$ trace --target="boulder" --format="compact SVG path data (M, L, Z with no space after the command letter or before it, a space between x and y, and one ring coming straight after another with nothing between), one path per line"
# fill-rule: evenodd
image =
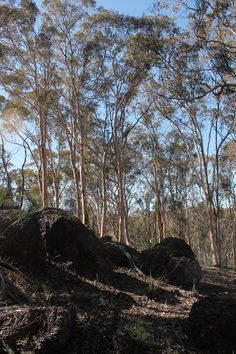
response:
M80 275L93 279L97 277L103 278L109 275L112 267L107 255L103 242L95 236L94 232L88 228L76 218L71 216L63 210L50 208L47 208L32 214L10 225L3 233L3 237L0 241L0 255L15 260L22 269L32 273L37 272L42 272L45 268L48 261L55 260L64 262L71 261Z
M189 246L182 240L173 238L169 238L164 240L160 243L147 250L143 251L140 257L140 268L146 275L150 275L156 278L160 278L161 280L169 282L171 284L179 286L191 287L198 284L202 276L201 268L198 262L194 257L194 254Z
M161 246L165 246L169 248L169 250L171 250L173 256L176 257L181 257L194 258L194 254L191 248L183 239L172 237L168 237L161 241L160 244Z
M106 235L101 237L100 236L100 241L101 239L104 243L108 242L112 242L113 240L112 241L112 236L108 235Z
M104 242L104 245L108 254L110 259L114 266L118 267L122 267L133 268L135 264L137 266L139 262L140 253L138 251L131 247L122 243L121 243L109 241L108 242Z
M117 243L110 241L104 243L105 248L110 260L115 267L128 267L129 265L129 263L127 257Z
M162 277L160 276L165 276L165 278L167 274L170 270L170 267L172 254L171 254L169 249L166 247L160 245L156 245L151 248L142 252L140 258L140 265L141 269L146 275L150 275L155 278Z
M5 258L9 258L15 262L21 269L29 272L42 271L45 269L46 261L46 251L43 239L41 232L40 219L37 213L30 215L25 217L15 222L5 229L0 240L0 256Z
M179 286L185 286L189 288L193 288L193 287L197 286L202 277L202 271L198 261L196 259L184 257L176 258L176 257L171 260L173 270L174 271L170 272L169 279L170 283Z
M61 215L57 219L51 226L46 233L45 237L46 247L48 253L49 259L57 259L60 261L71 261L80 275L92 279L98 278L101 280L109 276L112 269L112 265L107 254L105 247L102 241L95 235L93 231L88 228L77 219L75 218Z
M201 299L192 306L187 322L186 329L188 335L193 341L197 348L204 350L208 350L213 353L232 353L236 351L236 298L228 295L212 295Z
M4 350L8 348L17 353L29 352L34 353L55 353L64 347L70 337L74 319L73 313L67 309L61 307L43 306L39 307L23 306L9 306L1 308L0 319L0 324L1 330L0 335L1 349Z

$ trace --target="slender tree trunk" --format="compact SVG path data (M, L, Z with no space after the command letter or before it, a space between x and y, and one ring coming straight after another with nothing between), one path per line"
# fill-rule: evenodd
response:
M19 206L21 210L23 205L25 193L25 172L24 170L27 159L27 150L25 145L25 141L23 144L24 150L24 160L21 167L21 192L20 201L20 205Z
M40 165L37 172L38 178L38 186L40 195L41 201L43 200L42 187L42 173L41 162L40 160Z
M221 264L221 263L218 246L218 242L216 232L216 227L215 222L214 213L211 201L208 200L207 203L207 208L209 219L209 234L211 247L212 253L212 259L213 265L218 266L222 265Z
M233 229L232 236L232 247L233 253L232 251L233 263L234 268L236 271L236 223L234 219Z
M118 167L118 177L119 197L119 242L126 243L124 244L129 244L128 239L127 211L127 208L125 194L124 180L123 165L123 157L121 152L120 151L118 158L118 164L117 169Z
M101 173L102 185L102 210L101 214L100 233L100 237L104 236L106 232L106 226L107 208L107 193L106 174L106 159L107 159L106 155L106 151L103 152Z
M191 248L193 248L193 246L192 241L190 236L189 221L189 209L186 201L185 205L184 210L185 208L185 229L186 227L185 232L185 239Z
M76 217L80 219L81 217L81 200L80 185L80 181L78 172L75 166L72 166L73 178L74 178L75 188L75 192L76 210Z
M188 244L192 249L193 247L192 241L190 236L189 221L189 215L188 198L187 181L187 174L185 174L185 186L184 209L185 228L185 239Z
M2 156L1 157L4 170L6 175L7 181L7 199L8 197L11 201L12 206L13 204L13 198L12 187L12 183L10 174L8 170L8 164L6 160L6 155L4 143L3 138L2 139L2 147L1 152Z
M75 214L78 219L82 218L81 217L81 202L80 183L79 172L76 165L75 146L73 145L75 145L68 135L67 134L67 139L69 147L70 153L70 163L73 175L73 178L75 186L75 206L76 210Z
M45 113L41 111L39 115L40 129L40 154L42 170L42 179L41 177L42 185L42 201L43 207L47 207L48 205L48 176L47 155L46 143L47 139L47 122L46 115Z
M232 234L232 257L234 269L236 270L236 210L235 201L234 204L232 212L233 227Z
M156 197L156 235L158 239L159 243L160 242L164 239L164 226L162 214L162 204L160 195L160 191L158 190Z
M56 208L59 208L60 204L60 145L59 143L58 153L59 157L58 155L59 162L58 163L58 168L56 165L55 161L53 157L52 149L51 148L50 139L48 139L48 146L50 161L50 165L52 174L53 190L55 205Z
M153 166L154 170L154 189L156 198L155 215L155 228L156 238L158 242L161 242L164 238L164 226L162 210L163 211L162 207L161 194L161 192L159 186L158 179L157 164L155 161Z
M84 141L83 132L81 132L80 154L80 176L81 196L81 204L82 218L82 222L87 225L89 225L89 219L87 203L86 183L85 172L85 166L84 147Z

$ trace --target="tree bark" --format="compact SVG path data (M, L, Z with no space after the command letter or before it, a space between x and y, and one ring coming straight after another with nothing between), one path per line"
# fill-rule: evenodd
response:
M102 163L101 171L102 189L102 209L101 214L100 233L100 237L104 236L106 232L106 227L107 209L107 193L106 174L106 161L107 157L106 155L106 151L103 152Z
M43 207L47 207L48 205L48 176L47 155L47 151L46 147L47 137L47 118L45 112L40 111L39 113L40 137L40 150L41 168L42 194L42 201Z
M76 150L74 145L76 144L74 142L68 135L67 133L67 139L69 147L70 153L70 163L73 175L73 178L75 186L75 214L78 219L81 219L81 202L80 183L79 172L76 165L76 159L75 152Z
M80 176L81 196L81 206L82 218L82 222L88 226L89 224L89 219L87 203L86 183L85 172L85 166L84 147L84 141L83 132L81 132L80 154Z
M209 220L209 234L210 242L212 253L212 261L214 266L221 266L221 261L219 253L217 236L216 233L216 227L215 222L214 213L211 201L209 199L207 202L207 208Z
M118 167L118 173L119 201L119 242L126 243L124 244L129 244L128 239L128 231L127 218L128 220L127 213L127 207L125 195L125 189L123 177L124 177L123 168L123 157L121 151L118 157L118 164L117 169Z

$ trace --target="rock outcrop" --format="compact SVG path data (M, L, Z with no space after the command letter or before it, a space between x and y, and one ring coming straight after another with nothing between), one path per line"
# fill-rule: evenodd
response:
M111 241L108 241L104 242L103 240L105 248L110 259L112 263L115 267L119 267L134 268L134 267L139 265L139 262L140 252L129 246L122 243L115 242Z
M102 241L95 236L94 232L81 223L78 219L59 209L47 208L23 218L10 225L3 233L0 242L0 256L12 258L23 270L32 273L44 271L47 265L50 260L64 262L70 261L80 275L93 279L97 277L101 279L109 275L112 267Z
M207 350L213 353L232 353L236 351L236 297L224 295L212 295L201 299L192 306L187 323L187 333L197 347L202 350Z
M189 245L183 240L175 238L167 238L160 243L147 250L143 251L140 257L140 269L146 274L178 286L182 286L191 287L198 284L202 276L201 268L192 251Z

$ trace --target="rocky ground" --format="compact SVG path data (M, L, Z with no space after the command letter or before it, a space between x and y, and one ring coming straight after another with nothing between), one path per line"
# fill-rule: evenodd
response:
M138 274L134 271L123 268L115 269L114 277L105 283L98 280L92 281L81 277L69 269L69 265L60 263L51 264L47 272L42 276L28 276L25 284L21 284L22 293L27 294L27 298L23 298L18 294L13 295L11 300L7 303L2 303L2 313L0 317L2 346L2 353L31 353L62 353L87 353L203 353L208 353L198 349L189 338L186 333L187 320L192 305L202 297L214 293L225 293L236 294L236 273L209 268L204 270L204 276L199 286L199 290L184 290ZM55 318L42 320L31 328L33 319L44 315L45 307L47 315L55 309L67 309L62 328L58 330ZM57 339L54 344L49 342L50 336ZM4 321L4 310L8 319ZM35 330L36 325L40 327L40 331ZM58 338L62 341L58 347ZM33 317L29 321L29 314ZM19 337L19 327L21 331Z
M14 224L3 232L2 248L7 252L11 251L23 266L21 271L7 260L0 260L0 295L1 301L0 324L0 353L25 353L94 354L105 353L109 354L168 353L236 353L235 339L230 339L236 331L236 272L214 268L203 268L203 277L196 289L194 285L186 290L181 286L167 285L165 276L154 278L125 267L114 267L104 272L107 266L111 266L109 259L105 261L97 258L99 252L102 257L106 257L102 246L89 231L72 218L65 221L65 214L60 212L60 217L53 221L50 228L43 218L44 229L39 232L36 226L38 219L42 220L42 213ZM63 238L66 230L70 236L69 242L74 242L71 231L81 233L78 244L73 244L74 255L70 260L70 250L62 255L64 259L54 257L53 249L61 245L63 253L67 246ZM41 248L36 263L30 250L33 246L24 254L25 247L21 244L21 253L17 254L18 245L15 240L27 242L27 237L34 237ZM51 259L43 258L44 246L38 238L42 236L53 256ZM206 304L202 308L192 311L193 307L201 303L201 299L206 300ZM190 327L194 332L195 337L189 334ZM92 267L88 262L95 262L96 268ZM87 241L91 237L91 250ZM85 271L86 278L80 274ZM30 261L33 268L29 271ZM78 258L75 251L78 246ZM42 265L38 269L37 262ZM93 254L96 246L97 253ZM38 252L35 247L33 252ZM87 263L89 268L84 268ZM24 265L28 259L28 265ZM198 333L199 328L203 331Z

